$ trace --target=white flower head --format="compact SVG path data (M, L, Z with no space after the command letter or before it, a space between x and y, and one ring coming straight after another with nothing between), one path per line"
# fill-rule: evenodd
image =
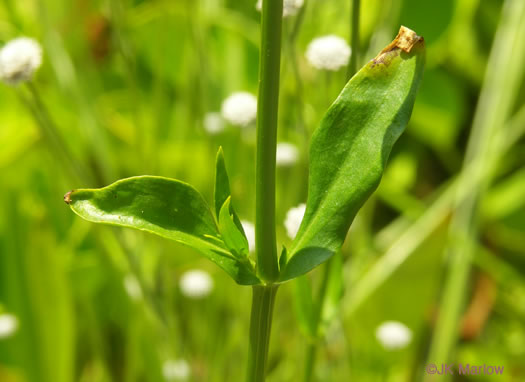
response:
M164 378L168 381L183 381L188 379L190 375L190 367L188 363L182 359L177 360L168 360L164 362L162 370L163 370L163 374Z
M124 277L124 278L123 282L125 290L128 295L132 300L137 301L142 300L143 296L142 290L140 285L138 281L135 276L129 274Z
M243 127L245 127L251 124L255 121L257 114L257 99L253 94L246 92L235 92L223 101L221 109L221 113L224 119L233 125Z
M287 231L288 236L293 240L296 236L305 213L306 207L304 203L290 209L287 213L284 224Z
M298 148L294 144L283 142L277 144L276 151L276 162L277 166L289 166L295 164L297 161L299 156L299 152Z
M179 282L179 286L183 295L189 298L199 299L208 296L211 292L213 290L214 284L213 280L210 275L206 272L202 270L191 270L184 273L181 277Z
M249 246L249 251L252 252L255 250L255 229L254 224L248 221L242 220L241 223L247 239Z
M304 4L304 0L284 0L283 5L283 17L288 17L293 16L297 14ZM256 5L256 9L259 11L263 10L262 9L262 0L258 0Z
M216 112L210 112L205 115L204 120L204 129L211 135L215 135L219 134L224 130L225 126L224 121L221 116L220 113Z
M335 35L326 35L328 36L318 37L311 41L307 48L306 57L310 64L314 67L318 69L333 71L336 71L348 64L351 53L351 48L343 38Z
M31 38L24 37L20 37L10 41L0 49L0 79L10 85L16 85L22 82L30 80L37 69L41 66L42 60L42 49L39 43Z
M7 338L13 335L17 330L19 325L17 317L11 314L0 314L0 339Z
M400 349L405 347L411 342L412 338L412 332L407 326L400 322L394 321L384 321L376 330L376 338L382 345L385 349L390 350Z

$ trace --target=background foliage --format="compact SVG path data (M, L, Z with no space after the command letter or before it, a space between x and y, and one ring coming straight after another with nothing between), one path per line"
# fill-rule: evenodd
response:
M93 225L76 217L64 204L61 196L72 188L104 186L119 178L143 174L172 177L193 184L211 203L215 155L219 144L223 146L237 212L241 219L254 221L254 129L229 126L220 135L208 135L203 127L205 113L219 111L222 100L234 91L257 92L259 17L253 1L229 0L32 0L4 0L0 8L0 39L4 42L23 34L38 39L44 47L44 63L34 83L69 149L82 165L93 170L94 178L77 179L46 141L23 101L24 90L2 86L0 93L0 309L17 315L21 326L14 336L0 340L0 380L8 382L131 381L163 381L162 366L169 359L187 359L191 368L191 381L242 381L248 331L250 290L235 285L224 272L189 249L140 232ZM344 295L327 326L318 355L317 375L320 381L420 380L438 310L441 287L445 278L447 225L451 210L449 185L460 171L472 121L502 6L502 0L448 0L424 2L417 0L363 0L361 36L363 65L394 37L401 23L426 37L427 66L410 125L394 148L381 186L356 218L343 250ZM498 164L490 189L483 195L481 213L475 219L481 231L461 325L461 339L451 362L505 365L502 381L525 380L525 226L524 125L524 91L522 83L512 113L515 138ZM288 209L306 200L307 147L311 133L346 81L344 70L331 74L312 69L303 56L310 39L327 33L349 38L350 1L308 0L300 32L293 38L297 18L285 19L280 108L279 140L295 143L300 149L300 160L292 166L278 168L277 213L279 242L289 244L282 222ZM295 283L286 283L277 298L270 354L270 381L293 381L302 371L307 339L294 312ZM375 328L384 320L400 320L415 333L410 347L394 352L383 349L374 337ZM201 300L187 299L179 291L180 274L195 267L210 272L216 285L211 295ZM133 273L142 286L143 299L131 299L124 289L124 278ZM317 269L310 275L317 291L321 272Z

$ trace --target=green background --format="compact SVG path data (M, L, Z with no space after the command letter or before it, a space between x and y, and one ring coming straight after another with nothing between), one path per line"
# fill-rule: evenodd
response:
M259 19L254 2L246 0L100 0L4 0L0 5L0 42L24 35L43 43L43 64L33 83L72 156L96 175L85 181L71 175L67 165L46 139L25 103L27 88L0 87L0 310L17 315L21 325L13 337L0 340L0 382L48 382L163 381L162 366L167 359L186 359L191 367L191 381L242 381L247 354L250 288L237 286L223 271L191 250L149 234L91 224L75 216L63 202L63 195L70 189L100 187L124 177L146 174L173 177L192 184L212 204L215 153L223 145L236 210L242 220L254 220L255 129L229 126L219 135L211 136L202 128L205 113L220 111L221 102L233 91L257 92ZM460 172L473 117L502 6L499 0L363 0L361 18L362 66L393 39L401 23L425 37L427 48L426 69L410 124L393 149L382 184L354 221L343 250L344 294L337 313L329 323L318 352L317 381L417 381L421 378L437 313L445 273L448 210L433 219L428 234L415 230L407 239L400 234L432 206L436 196ZM461 337L451 363L505 365L505 372L497 381L525 381L525 140L517 140L500 161L476 222L480 232L471 279L466 290L468 309L461 322ZM290 37L298 18L285 19L278 140L295 143L302 153L297 164L277 170L277 218L279 243L289 244L283 222L289 208L306 201L309 137L345 83L345 70L329 73L313 69L303 55L310 40L331 33L349 40L350 0L308 0L301 27L295 41ZM307 339L302 333L294 308L294 282L281 286L276 304L269 359L269 381L297 381L303 372ZM385 351L375 338L375 328L385 320L400 320L415 334L409 347L398 351ZM182 296L178 284L181 275L194 267L208 271L216 284L210 296L199 301ZM126 294L122 280L131 273L143 284L145 299L135 301ZM378 262L393 244L410 249L397 268ZM371 289L365 276L374 266L392 274ZM525 91L521 83L512 115L525 103ZM315 291L321 274L318 268L310 274ZM494 380L480 375L456 380ZM357 301L355 290L364 295Z

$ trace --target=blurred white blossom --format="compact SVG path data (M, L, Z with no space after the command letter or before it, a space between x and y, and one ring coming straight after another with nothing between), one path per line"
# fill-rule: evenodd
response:
M129 274L124 277L123 283L126 291L126 292L131 299L137 301L141 300L143 297L143 295L141 287L138 281L135 276Z
M0 339L6 338L9 337L14 334L17 330L19 325L17 317L11 314L4 313L6 314L0 314Z
M168 381L183 381L188 379L190 375L190 366L186 361L182 359L176 360L168 360L164 362L162 370L163 370L163 374L164 378Z
M253 94L246 92L235 92L223 101L221 109L221 114L224 119L233 125L243 127L245 127L251 124L255 121L257 114L257 99Z
M242 220L241 223L247 239L249 246L250 253L251 251L252 253L255 249L255 229L254 224L248 221Z
M210 294L213 289L214 285L213 279L211 277L208 273L202 270L191 270L184 273L181 277L179 282L179 286L183 295L189 298L196 298L194 299L202 298Z
M283 5L283 17L288 17L296 15L302 7L304 3L304 0L284 0ZM263 10L262 9L262 0L258 0L256 4L256 9L259 11Z
M336 71L348 64L351 53L351 49L345 40L339 36L331 35L326 35L328 36L318 37L311 41L307 48L306 57L310 64L317 69Z
M277 144L276 153L276 162L277 166L289 166L295 164L297 161L299 156L299 152L298 148L294 144L283 142Z
M225 126L224 121L219 112L210 112L205 115L204 120L204 128L209 134L214 135L221 133L224 130Z
M22 82L30 80L37 69L41 66L42 60L42 49L39 43L31 38L24 37L20 37L10 41L0 49L0 79L10 85L16 85Z
M412 338L412 332L407 326L400 322L394 321L384 321L376 330L376 338L382 345L385 349L390 350L400 349L405 347L411 342Z
M284 224L287 231L288 236L293 239L295 238L299 229L300 225L305 213L306 206L304 203L290 209L287 213Z

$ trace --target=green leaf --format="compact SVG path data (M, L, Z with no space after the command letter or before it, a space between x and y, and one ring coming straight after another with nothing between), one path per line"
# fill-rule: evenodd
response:
M214 198L215 208L217 220L219 220L220 214L222 207L225 202L231 195L230 187L229 183L229 179L226 168L223 151L222 147L220 147L217 153L216 164L216 173L214 194ZM246 236L241 222L232 205L230 205L230 211L233 217L233 220L238 229L242 232L243 236L247 237Z
M219 229L224 242L230 251L237 257L243 260L247 260L247 256L249 253L249 247L247 239L244 234L244 232L241 232L234 221L230 205L231 197L228 197L221 208L219 215Z
M396 39L375 58L368 63L350 80L323 119L319 128L315 131L311 141L308 200L304 218L298 233L289 250L290 259L281 273L280 281L285 281L306 273L329 258L341 247L353 219L360 208L379 184L391 148L408 123L424 66L424 46L423 39L407 28L402 27Z
M221 209L223 205L231 194L229 182L229 178L227 172L225 164L224 156L222 147L220 147L217 153L216 162L216 169L215 182L214 197L215 209L217 218L219 218Z
M202 197L194 188L187 184L176 180L161 177L149 176L139 176L120 180L106 187L98 189L84 189L74 190L66 194L64 199L75 213L88 221L133 228L152 233L178 242L194 248L222 268L239 284L252 285L260 282L251 269L237 260L227 249L219 234L215 220L208 206Z
M279 268L282 269L284 268L288 260L288 253L286 247L283 245L280 256L279 257Z

